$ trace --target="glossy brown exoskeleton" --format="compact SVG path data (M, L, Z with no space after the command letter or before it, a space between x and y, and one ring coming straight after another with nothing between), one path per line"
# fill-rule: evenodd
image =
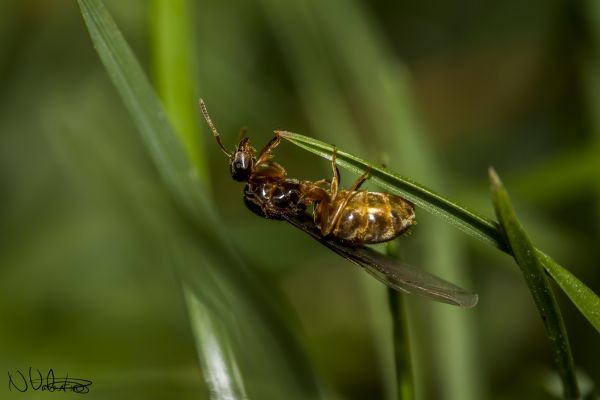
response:
M349 190L338 190L340 180L339 172L336 166L336 151L334 150L331 161L333 176L327 196L317 202L314 208L314 221L320 229L323 236L331 236L351 245L373 244L389 241L402 234L415 223L414 205L402 197L390 194L357 190L366 179L367 172L360 176Z
M287 221L308 234L330 249L364 268L376 278L390 287L400 291L422 295L438 301L465 307L473 307L477 302L477 296L453 284L419 269L400 262L396 259L382 255L362 245L388 241L400 235L415 223L414 205L400 196L358 190L367 177L367 172L360 176L348 190L339 190L340 175L336 165L336 150L332 155L331 163L333 174L331 181L323 180L314 182L288 178L285 169L273 160L273 150L281 143L280 131L275 131L275 137L257 154L247 137L242 136L235 151L229 152L224 146L202 100L199 101L202 112L219 146L229 159L231 177L235 180L246 183L244 190L244 203L253 212L261 217ZM307 210L312 207L312 219L307 214Z
M200 104L205 118L223 152L227 155L230 161L230 173L234 180L247 183L244 189L244 202L251 211L262 217L272 219L284 219L288 215L296 215L304 212L308 206L319 200L327 197L327 191L320 186L326 181L314 182L287 178L285 169L280 165L272 160L272 151L280 142L280 138L277 134L262 150L258 155L247 137L242 137L235 151L230 153L226 149L221 142L220 137L206 109L204 102L200 99Z
M336 154L334 150L331 161L333 176L330 184L325 180L314 182L287 178L285 169L272 160L272 152L279 144L281 139L279 131L275 131L275 136L262 150L258 155L247 137L242 137L236 150L231 153L226 150L202 100L200 104L204 115L221 149L229 157L231 177L236 181L247 182L244 192L244 202L251 211L265 218L282 219L288 215L295 215L305 212L308 206L313 206L314 221L321 231L322 236L331 236L351 245L373 244L391 240L404 232L414 224L415 217L413 204L399 196L358 190L360 186L366 179L367 173L359 177L349 190L339 190L340 177L336 165Z

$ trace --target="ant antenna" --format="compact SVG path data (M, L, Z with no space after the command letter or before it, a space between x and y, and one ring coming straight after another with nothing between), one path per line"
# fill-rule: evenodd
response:
M203 100L201 98L199 101L199 105L202 111L203 115L213 134L218 144L221 148L224 153L230 158L231 158L231 153L228 152L224 146L221 141L220 136L209 115L205 104Z

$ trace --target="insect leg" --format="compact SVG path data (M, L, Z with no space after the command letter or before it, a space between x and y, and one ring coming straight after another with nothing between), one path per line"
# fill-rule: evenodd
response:
M320 187L321 185L326 186L331 186L331 180L329 179L321 179L317 181L312 182L314 183L313 184Z
M355 181L353 185L349 190L350 191L357 191L360 187L366 180L368 177L369 172L370 174L370 168L369 168Z
M349 201L353 195L357 193L357 189L363 184L369 174L369 170L367 170L356 180L350 189L346 192L346 196L339 202L339 198L336 205L336 198L332 198L331 205L334 210L328 210L328 214L332 215L331 219L326 220L326 224L321 225L321 231L323 236L330 234L336 227L341 217L343 211L346 207Z
M320 187L314 182L305 182L301 191L304 203L307 204L313 204L314 208L313 211L314 217L314 221L320 226L322 231L323 226L326 226L328 222L331 199L330 195L328 191Z
M336 198L340 181L340 174L336 164L336 157L337 149L335 146L334 148L331 160L333 175L331 182L331 185L330 189L332 202Z
M324 189L320 187L314 182L305 182L302 190L303 196L307 201L312 202L324 203L329 204L330 200L331 200L328 192Z
M267 144L261 151L254 166L257 166L267 161L272 155L272 151L280 144L281 138L279 133L276 129L275 135Z

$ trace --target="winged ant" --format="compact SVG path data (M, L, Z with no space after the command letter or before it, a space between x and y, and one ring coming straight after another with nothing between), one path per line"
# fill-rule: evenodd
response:
M331 164L333 175L331 180L308 181L288 178L285 168L273 160L273 150L281 143L280 131L276 130L275 135L258 154L243 132L236 149L232 152L228 151L223 144L204 103L201 99L200 106L205 119L223 153L228 157L231 176L235 181L246 182L244 190L244 204L254 213L264 218L287 221L303 231L336 253L362 267L373 276L388 286L399 291L424 296L437 301L467 308L475 306L478 300L477 295L415 267L405 264L394 258L378 253L363 245L385 242L398 237L415 223L414 205L402 197L390 194L358 190L367 178L368 172L360 176L348 190L339 190L340 175L336 165L336 150L332 153ZM306 212L312 208L312 218Z

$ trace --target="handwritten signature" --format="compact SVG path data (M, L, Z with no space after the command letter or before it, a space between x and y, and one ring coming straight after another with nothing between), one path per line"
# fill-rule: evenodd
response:
M56 378L52 369L50 369L44 378L40 370L29 367L27 376L20 370L16 370L15 373L8 372L9 384L9 391L15 390L21 392L25 392L30 389L34 391L63 392L71 392L81 394L89 393L89 387L93 381L84 379L74 378L67 376L63 378Z

